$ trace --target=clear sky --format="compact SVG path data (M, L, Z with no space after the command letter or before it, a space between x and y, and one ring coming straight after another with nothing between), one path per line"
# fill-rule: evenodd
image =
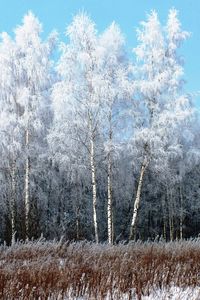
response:
M0 0L0 31L6 31L10 33L15 26L21 23L22 16L30 9L40 20L43 24L44 34L48 34L53 29L57 29L63 39L63 34L67 25L72 19L73 15L84 9L91 17L95 22L99 31L103 31L114 19L119 24L127 40L129 50L136 46L136 37L135 30L140 21L144 20L147 14L151 9L155 9L159 14L161 22L165 22L167 17L168 10L172 7L176 8L179 12L180 19L184 29L192 33L191 37L185 44L181 51L185 58L185 77L187 81L187 91L194 93L200 91L200 0Z

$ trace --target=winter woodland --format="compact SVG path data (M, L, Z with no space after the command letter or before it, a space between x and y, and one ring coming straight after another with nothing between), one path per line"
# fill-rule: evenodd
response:
M68 240L84 240L118 242L122 240L139 239L143 240L161 237L165 240L180 239L198 235L200 230L200 129L198 109L194 106L192 97L185 88L184 59L181 54L181 46L189 37L189 33L183 30L176 10L170 9L166 24L161 24L156 12L152 11L137 28L137 44L130 53L120 27L114 22L103 32L98 32L95 24L85 12L76 15L66 29L65 41L61 42L57 33L53 31L47 39L43 38L42 25L30 11L24 18L21 25L17 26L13 35L2 32L0 46L0 175L0 240L9 243L14 239L38 238L42 235L47 239L59 239L62 235Z

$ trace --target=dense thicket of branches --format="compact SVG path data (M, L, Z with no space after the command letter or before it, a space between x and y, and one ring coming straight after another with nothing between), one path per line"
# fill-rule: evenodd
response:
M161 236L166 240L170 240L198 235L200 228L200 185L199 118L192 104L191 97L184 91L184 78L183 59L178 53L183 41L187 39L188 33L182 30L175 10L170 10L166 26L161 25L155 11L150 14L137 31L138 45L134 48L133 55L127 55L125 40L118 25L112 23L101 35L97 31L95 25L86 14L76 15L66 31L67 42L61 44L61 55L53 62L53 52L58 50L58 36L53 32L45 42L41 37L42 26L33 14L29 13L24 17L22 25L17 27L12 38L6 33L1 34L0 53L0 201L1 206L0 223L0 240L10 243L12 239L38 238L42 234L48 239L59 238L63 236L67 239L79 240L84 239L110 242L135 238L146 239Z

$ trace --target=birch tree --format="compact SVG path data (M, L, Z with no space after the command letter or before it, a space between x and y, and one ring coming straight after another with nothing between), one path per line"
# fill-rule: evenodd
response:
M26 236L29 237L30 200L30 176L31 160L33 161L37 154L39 155L45 131L45 125L49 112L48 106L49 96L48 92L52 81L51 76L51 66L50 57L54 38L53 34L47 42L42 42L40 36L42 28L41 25L35 16L30 12L24 17L22 25L17 27L15 31L15 37L13 42L16 49L16 54L14 60L15 78L15 82L17 86L17 91L16 98L13 100L20 111L17 121L24 139L18 141L22 145L25 162L24 191L25 223Z
M167 34L160 24L156 12L152 12L148 17L147 22L142 22L142 30L138 31L139 46L135 50L136 56L138 63L139 78L138 83L138 89L139 97L144 104L142 126L135 133L135 141L142 154L141 159L141 167L131 224L130 233L130 239L133 238L141 197L141 192L145 173L150 164L153 169L157 172L161 172L167 166L170 153L179 153L180 145L175 134L177 127L189 117L191 113L189 98L182 93L182 81L183 69L182 64L178 55L177 50L181 44L187 37L188 33L181 30L176 11L170 10L167 28Z
M125 40L118 25L113 22L100 37L101 59L101 66L102 70L101 73L103 78L102 83L103 85L101 98L103 101L103 118L101 122L103 131L104 141L104 147L107 159L107 212L108 234L108 239L109 243L113 243L114 233L113 206L113 200L112 167L114 156L116 155L118 142L117 138L120 134L119 129L119 124L121 120L122 111L125 110L124 103L126 98L130 98L131 92L130 93L131 87L129 80L129 64L125 48Z
M18 89L17 81L16 60L16 47L14 43L11 39L6 33L2 33L1 38L2 38L0 46L0 66L1 70L0 79L0 100L0 132L1 140L0 144L2 160L1 161L1 173L5 174L6 172L5 179L9 173L10 180L7 181L10 182L10 188L7 183L7 188L10 193L8 201L9 205L11 228L11 234L13 237L16 230L16 204L17 200L16 185L16 170L20 163L18 157L21 152L21 147L20 126L18 121L20 108L17 101Z
M57 70L61 80L54 86L53 95L54 121L54 126L59 132L57 138L59 137L60 149L60 157L59 161L68 160L67 154L67 150L71 146L68 144L69 140L67 135L70 134L71 139L76 142L77 147L81 147L87 151L90 164L93 208L93 220L95 236L95 241L99 243L99 232L97 216L97 199L96 164L95 160L96 154L96 143L98 132L98 128L101 100L99 96L99 87L100 70L98 67L98 45L96 31L94 23L90 20L88 16L84 14L80 14L75 16L70 26L67 27L66 35L69 39L69 43L62 46L62 54L58 64ZM66 146L65 151L62 148Z

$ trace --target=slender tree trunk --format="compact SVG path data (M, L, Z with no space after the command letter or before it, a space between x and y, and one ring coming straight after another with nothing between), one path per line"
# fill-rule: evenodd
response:
M75 206L76 214L76 239L79 240L80 238L80 189L78 177L78 170L76 170L76 208Z
M182 186L180 182L180 238L182 241L183 237L183 199Z
M111 174L111 161L110 152L108 155L108 183L108 199L107 208L108 226L108 240L111 245L113 242L113 221L112 204L112 191Z
M94 139L93 135L91 135L90 144L90 160L91 166L92 184L92 189L93 207L93 218L95 234L95 239L96 243L99 243L98 229L97 216L97 196L96 179L96 170L95 166L94 149Z
M11 213L11 229L12 237L13 239L15 234L16 228L16 210L15 212L16 206L16 164L15 160L12 161L11 172L11 188L12 186L11 197L10 209Z
M173 224L172 219L173 218L169 217L169 223L170 237L170 241L173 241Z
M174 227L174 218L173 211L174 213L173 202L173 193L171 188L170 198L171 208L171 215L170 213L171 217L171 239L173 242L174 238L174 230L175 232Z
M48 174L48 189L47 202L46 219L46 236L51 236L50 231L51 233L50 226L50 216L51 218L50 209L51 198L52 190L52 162L51 159L49 165L50 173L50 177Z
M76 239L79 240L80 238L80 209L78 205L76 208Z
M146 157L145 157L141 168L139 181L137 189L136 198L135 198L133 214L132 219L130 230L129 239L130 240L134 238L135 232L136 223L138 212L141 196L141 192L143 181L145 171L148 165L148 162Z
M25 213L25 226L26 238L30 237L29 236L29 221L30 205L29 190L29 186L30 166L30 159L28 155L27 154L25 165L25 187L24 191L25 197L24 195ZM25 142L26 150L28 150L29 142L29 131L27 128L25 138Z
M169 226L169 231L170 241L173 241L174 239L174 227L173 212L172 202L173 200L172 190L171 189L169 193L169 189L167 186L167 196L168 202L167 200L168 204L168 210Z
M165 240L166 241L167 241L166 228L167 228L166 219L166 212L165 201L165 197L163 194L162 199L162 203L163 217L163 237Z
M108 242L111 244L113 244L114 234L113 213L112 194L112 163L111 154L112 136L112 117L110 112L109 119L109 126L110 124L109 133L109 148L107 161L108 167L107 172L108 170L107 185L108 192L107 207L107 211L108 233Z
M113 201L112 204L112 244L114 241L114 236L115 238L114 231L114 218L113 214L114 216L113 209Z

